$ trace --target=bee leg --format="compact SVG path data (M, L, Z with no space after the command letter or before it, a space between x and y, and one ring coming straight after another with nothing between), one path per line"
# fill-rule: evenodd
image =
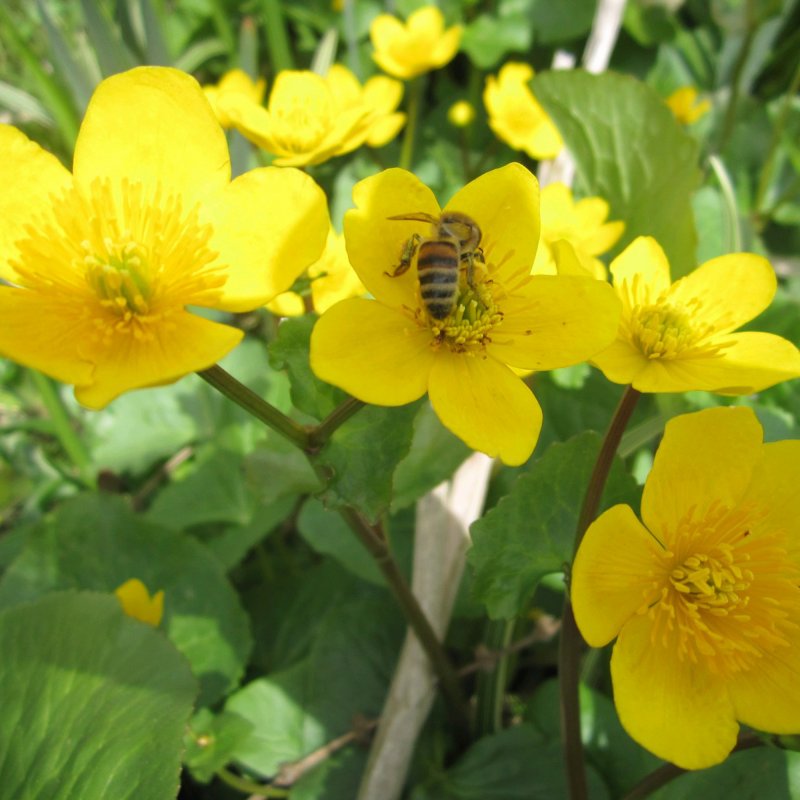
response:
M384 274L390 277L397 277L407 272L411 265L415 254L422 240L422 235L414 233L406 242L403 247L400 258L400 262L393 272L384 271Z

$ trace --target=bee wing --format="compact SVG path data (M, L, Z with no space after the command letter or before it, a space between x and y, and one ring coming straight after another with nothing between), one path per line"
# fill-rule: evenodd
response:
M424 212L417 212L415 213L398 215L387 217L387 219L394 220L409 220L427 222L435 225L438 224L438 218Z

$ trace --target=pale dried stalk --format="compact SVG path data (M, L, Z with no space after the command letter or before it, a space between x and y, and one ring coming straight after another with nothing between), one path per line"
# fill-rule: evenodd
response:
M481 515L493 460L477 452L462 464L450 481L441 484L419 501L417 507L412 589L438 636L444 638L465 564L465 555L469 542L469 526ZM435 697L436 681L426 656L412 632L408 631L392 681L359 791L358 800L397 800L401 794L416 741Z

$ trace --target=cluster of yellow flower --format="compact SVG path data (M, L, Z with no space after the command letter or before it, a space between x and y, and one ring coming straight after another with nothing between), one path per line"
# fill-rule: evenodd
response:
M4 184L15 188L0 200L0 354L75 385L76 397L87 407L100 408L124 391L167 383L212 365L241 341L242 331L190 313L191 306L241 313L273 301L279 314L302 313L303 299L282 294L308 269L314 308L323 313L312 332L310 359L315 374L366 402L394 407L427 395L443 423L472 447L516 466L530 458L540 433L542 410L521 374L590 361L610 380L646 392L708 391L744 395L800 375L800 352L775 334L735 331L768 306L777 288L774 270L760 255L736 254L715 258L673 284L665 254L653 238L638 237L610 264L611 284L600 259L624 233L601 198L574 200L569 189L556 183L540 192L534 175L515 162L485 174L460 189L442 209L430 189L408 171L390 168L356 184L342 237L333 232L322 190L296 166L313 165L366 144L377 148L394 137L403 124L400 81L379 76L362 85L339 64L324 77L310 72L280 72L264 109L264 86L235 71L204 94L194 79L172 68L141 68L109 78L96 90L79 133L72 173L12 126L0 126ZM717 409L671 422L644 492L641 525L628 507L613 507L591 526L575 561L572 587L577 621L590 644L603 645L619 633L612 664L617 703L625 727L650 749L692 769L719 760L731 749L738 719L769 730L789 731L800 715L791 682L800 671L800 549L794 541L800 501L790 479L800 462L797 443L762 445L756 418L746 409ZM484 97L492 130L512 146L538 159L555 156L562 139L530 92L531 67L511 62L487 81ZM377 64L397 78L408 79L449 62L459 46L460 28L445 30L440 12L430 7L413 14L406 25L382 15L371 26ZM252 170L232 181L223 123L236 128L275 156L274 166ZM453 112L456 124L469 124L470 109ZM120 589L123 602L141 589Z

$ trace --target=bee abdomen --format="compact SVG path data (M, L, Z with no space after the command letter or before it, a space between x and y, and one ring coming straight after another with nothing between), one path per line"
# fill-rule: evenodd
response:
M447 317L453 309L458 291L459 269L459 251L455 243L447 241L430 241L422 244L418 253L417 268L421 297L426 310L431 317L441 320Z

